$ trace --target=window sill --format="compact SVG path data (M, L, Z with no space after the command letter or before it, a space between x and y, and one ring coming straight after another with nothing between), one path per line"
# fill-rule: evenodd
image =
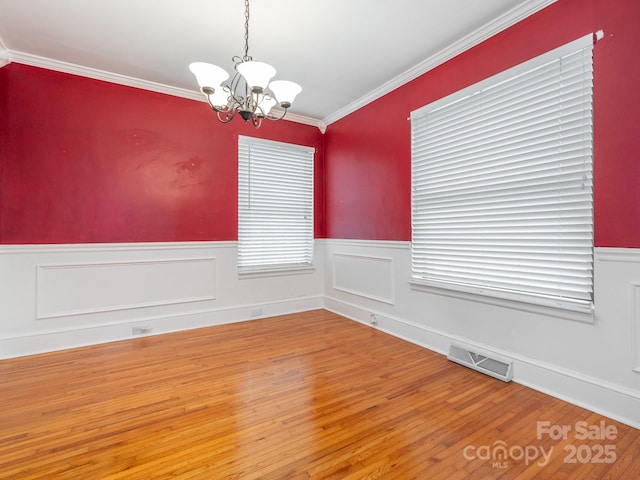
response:
M492 291L477 288L477 292L455 289L437 285L427 282L414 279L409 282L412 290L446 296L452 297L458 299L476 302L533 313L565 319L582 323L593 324L595 320L595 314L594 310L578 305L574 307L569 305L554 305L539 303L535 303L535 296L530 300L522 298L506 298L509 294L505 292L504 297L497 296L498 292L494 296Z
M246 279L267 277L282 276L306 274L314 273L316 269L314 265L307 265L305 266L300 266L268 267L258 268L246 267L238 270L238 275L239 279Z

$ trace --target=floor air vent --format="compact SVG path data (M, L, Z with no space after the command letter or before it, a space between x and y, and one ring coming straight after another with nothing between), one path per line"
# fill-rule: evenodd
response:
M511 381L512 377L512 362L508 362L480 354L460 346L451 344L448 356L446 357L450 360L501 380L507 382Z

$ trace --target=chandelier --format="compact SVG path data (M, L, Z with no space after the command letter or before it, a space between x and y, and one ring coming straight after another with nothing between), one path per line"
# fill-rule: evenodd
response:
M293 82L284 80L270 81L276 73L275 68L268 64L262 62L254 61L248 53L249 33L249 0L245 0L245 42L244 55L231 57L234 64L235 73L231 81L227 82L229 75L224 69L212 64L201 62L190 63L189 68L195 76L201 91L205 96L210 106L217 114L218 120L223 123L228 123L238 114L246 123L250 120L257 129L261 126L263 119L274 121L281 120L286 114L296 96L302 89L299 85ZM282 109L281 114L277 115L270 114L272 108L277 105Z

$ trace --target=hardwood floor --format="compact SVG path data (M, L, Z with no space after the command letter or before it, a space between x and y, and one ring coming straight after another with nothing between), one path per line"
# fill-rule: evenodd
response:
M601 479L640 479L640 431L514 383L504 383L457 365L437 354L323 310L157 336L28 357L0 361L0 478L5 479L291 479ZM565 427L570 428L565 438L549 438ZM609 438L582 440L583 433Z

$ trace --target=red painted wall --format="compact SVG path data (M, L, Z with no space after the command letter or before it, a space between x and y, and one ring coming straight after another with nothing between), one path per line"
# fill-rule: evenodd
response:
M259 131L237 119L227 125L219 124L210 108L204 103L18 64L10 64L0 70L0 244L44 243L131 242L237 240L237 135L247 135L316 147L316 237L324 236L324 192L323 188L324 138L318 128L286 121L265 124Z
M237 239L237 134L316 146L316 237L410 240L410 123L406 120L412 110L585 34L603 29L606 37L595 46L594 130L596 246L640 247L640 88L640 28L640 3L636 0L559 0L551 6L330 126L324 138L315 127L286 122L268 124L258 131L236 119L231 125L219 125L205 103L173 97L13 63L0 69L0 244L228 240Z
M601 29L605 31L605 38L594 46L594 156L595 246L640 247L640 67L637 61L640 55L640 0L559 0L547 8L333 124L328 127L325 143L326 232L329 238L410 240L410 122L406 119L413 110L570 41Z

